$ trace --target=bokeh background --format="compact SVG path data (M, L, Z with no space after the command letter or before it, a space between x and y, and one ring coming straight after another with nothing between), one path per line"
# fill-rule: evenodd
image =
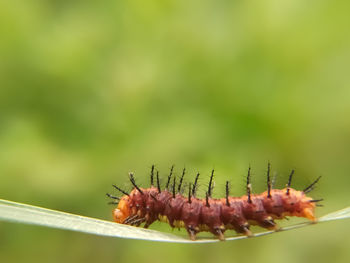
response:
M206 187L211 168L216 168L215 196L223 195L224 180L230 180L232 195L244 195L244 179L249 163L253 169L253 186L256 193L264 190L266 163L271 161L279 188L283 186L291 169L296 168L294 184L296 188L304 187L319 175L324 176L311 196L325 199L323 208L318 209L318 216L349 205L350 167L350 38L349 1L280 1L170 0L82 1L6 0L0 2L0 198L110 220L112 207L107 205L106 191L113 193L112 182L130 190L126 172L134 171L138 182L147 187L150 166L155 163L164 179L171 165L175 163L177 176L185 165L188 171L186 179L192 181L197 171L201 172L201 189ZM205 245L184 245L106 238L79 233L0 222L0 262L196 262L350 262L349 221L339 221L254 239ZM155 224L154 229L163 229L163 225Z

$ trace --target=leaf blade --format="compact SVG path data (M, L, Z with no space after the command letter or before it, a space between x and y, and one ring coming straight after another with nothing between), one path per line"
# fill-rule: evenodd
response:
M218 242L220 241L214 238L210 239L199 239L196 241L192 241L184 237L179 236L148 229L141 228L125 225L103 220L68 213L44 208L0 199L0 220L4 221L21 223L37 225L85 233L90 234L113 237L135 239L163 242L184 243L205 243ZM350 206L341 210L333 212L320 218L319 217L319 222L324 222L343 219L350 218ZM285 231L307 226L313 224L312 222L307 222L295 225L294 225L281 229L281 231ZM248 238L245 236L235 236L226 238L227 241L238 240ZM271 231L264 231L266 232L255 233L255 237L271 234L277 232Z

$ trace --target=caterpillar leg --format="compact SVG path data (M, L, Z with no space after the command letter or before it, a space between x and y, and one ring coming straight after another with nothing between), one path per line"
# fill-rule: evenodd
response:
M187 226L186 229L188 233L191 240L194 241L196 240L196 235L199 231L199 229L192 226Z
M147 228L154 222L155 222L158 217L159 216L153 216L147 213L145 216L145 223L143 227L146 228Z
M219 240L221 241L225 241L225 235L224 237L225 228L223 227L216 227L215 226L214 231L212 231L215 236L218 237Z
M280 228L275 222L271 216L268 216L265 218L260 222L259 223L260 226L266 228L270 230L277 231L281 230L280 229Z
M240 234L242 234L248 237L250 237L254 236L254 235L249 228L250 228L250 226L248 222L246 222L244 223L239 225L238 228L235 228L235 231Z

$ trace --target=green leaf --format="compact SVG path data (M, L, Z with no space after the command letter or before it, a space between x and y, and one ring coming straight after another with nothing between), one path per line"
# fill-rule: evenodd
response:
M0 199L0 220L5 221L37 225L68 230L104 236L155 241L181 243L201 243L218 242L216 238L208 239L200 238L196 241L192 241L187 238L167 233L163 233L158 231L135 227L98 219L62 212L15 202ZM350 218L350 207L331 213L319 218L319 223L336 220ZM281 231L284 231L312 225L312 222L306 222L304 223L298 224L282 228ZM275 231L267 231L263 232L257 233L253 236L256 237L276 233ZM244 236L235 236L226 238L227 241L244 239L248 237Z

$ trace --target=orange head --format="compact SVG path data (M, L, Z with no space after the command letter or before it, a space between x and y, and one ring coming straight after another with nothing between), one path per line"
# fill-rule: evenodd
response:
M130 208L130 197L126 195L124 195L121 199L119 203L117 208L113 210L113 217L115 222L119 223L123 223L125 220L125 219L129 217L131 213Z

